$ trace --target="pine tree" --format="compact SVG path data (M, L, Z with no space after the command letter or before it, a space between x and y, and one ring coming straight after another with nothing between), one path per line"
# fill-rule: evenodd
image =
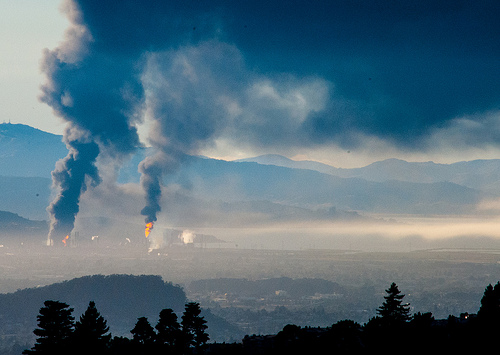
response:
M34 346L31 350L25 350L22 354L46 354L55 355L62 354L67 352L70 338L72 336L74 324L74 317L72 316L73 308L71 308L65 303L57 301L48 300L44 302L44 307L41 308L37 317L38 323L38 327L32 332L38 337Z
M410 318L409 312L410 312L409 304L404 304L402 303L404 296L399 290L397 285L393 282L390 286L389 289L385 290L388 296L383 296L385 300L381 307L377 309L377 312L380 316L383 322L390 325L397 325L408 321Z
M185 305L185 310L182 317L182 322L181 320L183 339L186 347L190 348L192 347L197 348L201 347L209 340L209 336L206 332L207 327L205 317L200 316L201 312L200 305L195 302L190 302Z
M75 347L79 353L86 354L101 354L105 352L109 345L111 334L109 334L109 328L106 321L97 310L94 302L91 301L86 311L75 324L75 328L73 338Z
M163 309L160 313L158 322L155 328L157 330L156 341L160 347L172 350L176 349L180 344L181 331L177 316L172 309Z
M133 335L133 342L143 345L153 345L156 335L154 328L150 324L147 317L140 317L137 322L135 326L131 331Z
M496 282L498 283L493 287L490 283L486 288L484 292L483 296L481 300L481 305L477 315L479 320L480 320L484 323L486 323L490 326L496 323L500 323L500 282Z

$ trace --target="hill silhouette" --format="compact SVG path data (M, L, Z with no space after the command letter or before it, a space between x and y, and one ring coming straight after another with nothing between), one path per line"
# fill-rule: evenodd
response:
M148 275L135 276L131 275L93 275L74 279L42 287L22 290L7 294L0 294L0 316L3 321L0 326L4 333L6 327L19 327L18 332L31 332L36 325L36 315L45 300L58 300L71 305L74 309L74 315L79 317L87 308L89 301L94 301L100 312L107 320L111 330L116 335L127 334L139 317L144 316L156 319L161 309L170 308L178 312L182 311L187 297L181 287L163 281L160 276Z
M170 308L180 316L188 300L184 291L180 286L164 281L160 276L152 275L116 275L90 275L41 287L24 289L11 293L0 295L0 336L9 334L19 339L32 339L32 332L37 326L36 317L45 300L55 300L69 304L74 310L73 314L76 319L86 310L90 301L94 301L98 310L106 320L113 336L130 336L130 332L139 317L147 317L152 325L156 324L161 309ZM217 340L231 338L240 339L244 334L236 327L207 310L203 310L202 314L208 322L211 339ZM0 340L0 351L2 343Z

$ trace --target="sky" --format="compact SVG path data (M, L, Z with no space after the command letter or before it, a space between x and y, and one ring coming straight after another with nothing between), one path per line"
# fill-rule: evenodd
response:
M62 40L65 29L69 23L59 10L60 0L37 1L33 0L22 0L16 1L0 0L0 81L0 121L26 124L54 134L62 134L64 126L63 121L54 117L51 108L37 99L40 94L40 86L44 79L43 75L40 70L40 63L43 49L55 47Z
M230 159L268 153L283 154L291 158L318 160L339 167L362 166L376 160L393 157L417 161L449 162L500 157L500 4L496 1L333 1L312 3L308 1L186 1L182 2L138 1L110 1L0 0L0 121L26 124L60 135L70 126L71 136L84 135L100 147L100 151L119 158L131 152L142 142L159 148L163 166L173 164L184 154L199 154Z

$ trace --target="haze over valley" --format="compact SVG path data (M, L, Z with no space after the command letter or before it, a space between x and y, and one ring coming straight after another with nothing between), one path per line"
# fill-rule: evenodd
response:
M371 164L363 168L341 169L310 161L294 161L282 156L268 155L242 161L227 161L194 156L186 159L181 168L163 179L162 219L156 224L151 240L156 238L159 246L168 243L164 234L168 230L187 231L217 237L219 245L257 249L337 249L371 251L406 251L434 248L489 248L497 246L498 232L497 206L500 160L481 160L451 164L413 163L392 159ZM4 238L21 237L34 221L47 221L46 208L51 198L50 163L64 155L64 146L59 136L40 131L24 125L1 124L1 151L8 152L0 157L0 209L31 221L17 233L16 228L3 229ZM145 150L134 157L119 171L109 171L110 176L118 174L117 183L108 178L106 165L102 165L103 183L83 195L73 234L77 233L78 244L84 245L96 236L113 244L125 242L143 243L143 223L140 216L141 202L144 198L139 185L140 175L137 171L137 162L144 158ZM43 244L46 240L42 225L38 222L37 237L30 232L30 242ZM5 225L16 225L4 217Z

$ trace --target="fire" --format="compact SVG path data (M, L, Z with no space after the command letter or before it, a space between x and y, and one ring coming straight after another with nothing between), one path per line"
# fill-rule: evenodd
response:
M150 222L146 224L145 231L145 237L148 238L149 234L150 234L152 229L153 229L153 222Z
M67 246L67 240L69 239L69 235L68 234L65 238L64 237L62 241L64 244L64 246Z

